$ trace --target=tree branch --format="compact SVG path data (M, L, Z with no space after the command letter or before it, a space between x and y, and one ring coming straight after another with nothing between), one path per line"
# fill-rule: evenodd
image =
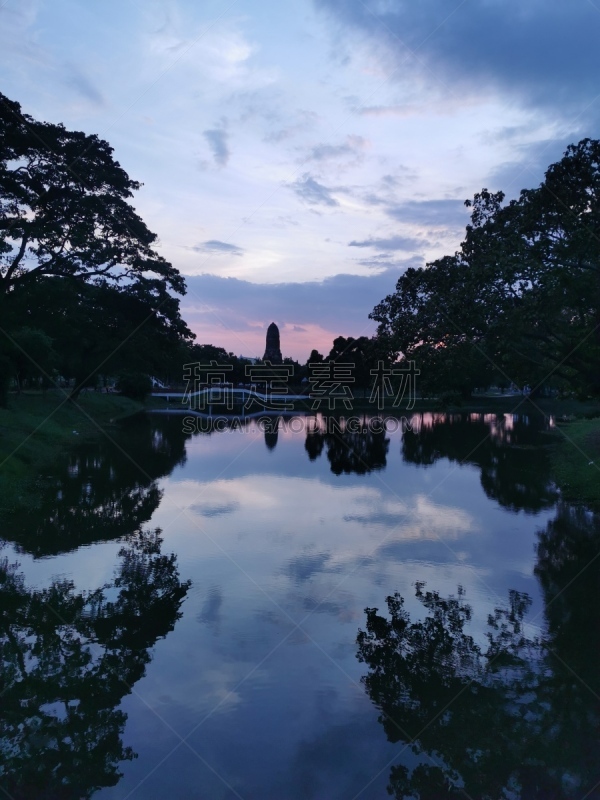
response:
M25 235L22 240L19 250L12 263L4 277L3 281L5 285L5 291L9 287L12 276L17 268L23 257L27 246L28 241L28 237Z

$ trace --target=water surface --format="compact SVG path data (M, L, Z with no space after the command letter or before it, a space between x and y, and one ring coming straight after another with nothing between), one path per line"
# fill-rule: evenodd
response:
M410 418L410 429L365 419L328 431L328 419L295 417L270 425L254 419L218 432L171 414L131 418L109 439L81 445L47 477L42 508L18 515L5 532L1 590L3 611L2 784L12 797L75 798L385 798L389 784L396 797L597 797L598 765L598 561L600 526L593 514L563 505L550 479L546 432L553 422L542 417L423 414ZM386 598L397 593L403 599L388 609Z

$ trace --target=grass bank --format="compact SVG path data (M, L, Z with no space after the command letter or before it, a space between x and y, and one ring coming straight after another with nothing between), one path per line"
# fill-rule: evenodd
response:
M552 452L553 470L557 482L567 500L585 503L600 510L600 417L590 419L578 419L560 424L556 436L561 438L556 442Z
M132 414L144 408L142 404L121 396L91 392L83 393L75 404L67 401L65 393L57 390L45 393L24 393L10 396L8 408L0 408L0 513L25 503L35 503L36 487L44 473L45 468L82 439L100 436L103 428L116 423L118 419Z

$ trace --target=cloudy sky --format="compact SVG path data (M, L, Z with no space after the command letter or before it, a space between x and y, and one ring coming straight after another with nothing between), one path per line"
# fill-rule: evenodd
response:
M117 158L133 178L145 183L134 203L150 228L159 235L160 251L188 277L183 313L200 340L246 355L262 355L266 326L274 319L281 328L283 353L305 361L312 347L327 351L334 336L372 334L368 313L391 290L405 266L421 264L457 249L468 217L463 202L484 186L514 196L521 188L538 185L548 164L559 159L567 143L600 136L600 0L271 0L102 0L0 0L0 91L20 103L28 114L108 138Z

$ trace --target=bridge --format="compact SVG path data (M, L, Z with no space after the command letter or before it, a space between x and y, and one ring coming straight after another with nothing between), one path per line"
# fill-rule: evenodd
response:
M307 402L318 398L312 398L307 394L265 394L253 389L237 388L222 386L214 386L195 392L153 392L151 397L164 397L168 403L172 400L179 399L182 403L186 402L192 408L193 400L197 398L196 407L209 408L209 414L213 404L229 408L237 400L235 404L245 406L250 405L250 401L254 401L266 408L279 404L279 410L284 408L283 403L299 400Z

